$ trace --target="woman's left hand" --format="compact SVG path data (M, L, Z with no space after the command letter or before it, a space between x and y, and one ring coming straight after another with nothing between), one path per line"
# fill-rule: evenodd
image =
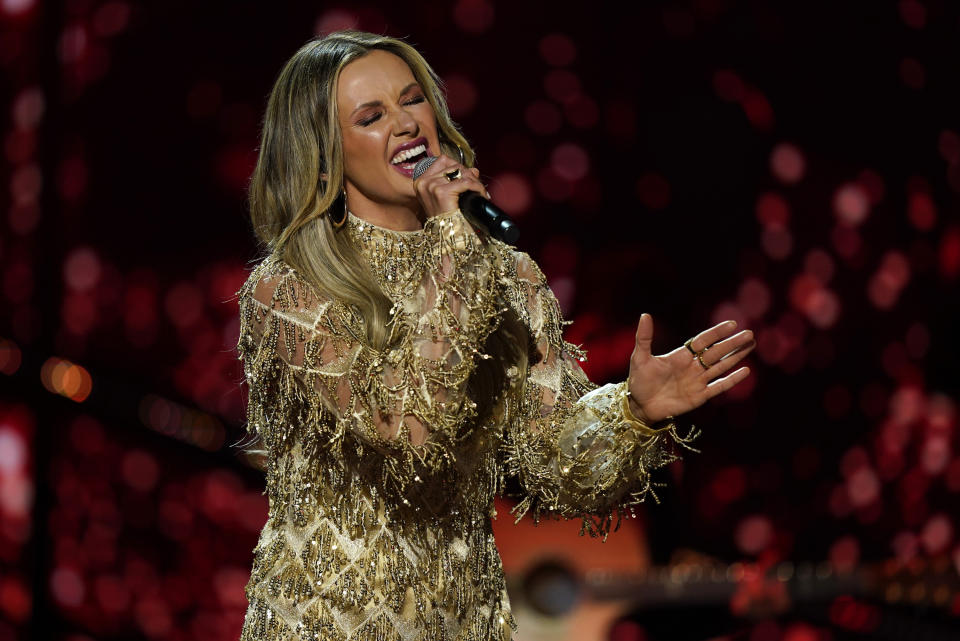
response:
M711 381L729 370L755 348L752 330L746 330L736 333L736 322L726 321L696 335L690 344L693 350L700 353L703 363L683 345L665 355L652 356L653 321L649 314L642 314L636 336L636 345L630 360L629 387L631 408L636 416L649 425L670 416L676 416L698 407L711 398L730 389L749 375L749 368L743 367L724 377Z

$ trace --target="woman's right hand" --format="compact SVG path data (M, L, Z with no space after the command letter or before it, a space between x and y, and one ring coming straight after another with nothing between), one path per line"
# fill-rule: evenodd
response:
M466 191L475 191L490 199L489 194L483 184L479 179L479 172L477 168L468 168L448 156L441 154L425 172L414 181L414 190L423 206L425 214L428 218L451 212L459 208L458 200L460 194ZM446 175L458 169L462 172L460 178L448 180Z

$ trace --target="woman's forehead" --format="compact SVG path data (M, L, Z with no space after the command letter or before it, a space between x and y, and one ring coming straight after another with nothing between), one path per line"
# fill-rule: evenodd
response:
M338 83L338 101L341 107L351 109L364 102L383 98L384 96L391 97L416 80L413 73L403 59L390 52L375 50L347 64L341 71Z

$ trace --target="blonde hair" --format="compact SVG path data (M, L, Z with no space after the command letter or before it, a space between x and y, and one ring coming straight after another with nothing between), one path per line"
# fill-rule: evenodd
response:
M340 218L344 212L330 212L344 185L343 148L337 105L337 86L340 72L349 63L376 49L396 54L407 63L436 115L439 140L445 154L457 158L462 149L465 166L473 166L475 153L450 116L440 79L419 52L400 39L347 29L311 39L287 61L276 80L267 105L257 163L250 182L249 205L254 232L271 252L281 252L283 259L326 296L356 307L364 321L370 346L381 349L386 345L390 303L347 236L336 231L330 217ZM327 173L327 180L321 181L321 173Z
M334 229L330 214L339 219L343 212L330 212L344 185L343 146L337 106L337 83L344 66L376 49L393 53L406 62L434 111L442 152L457 159L462 151L464 165L472 168L476 155L450 115L440 78L417 50L400 39L354 30L343 30L309 40L283 65L270 94L263 123L258 157L249 188L249 204L253 231L269 253L277 253L321 294L355 307L364 321L369 346L378 349L386 348L390 301L379 286L367 263L350 241L349 234ZM495 400L506 387L505 371L511 363L526 368L529 337L515 315L506 314L500 328L490 336L485 349L495 358L479 362L467 392L479 406L482 419Z

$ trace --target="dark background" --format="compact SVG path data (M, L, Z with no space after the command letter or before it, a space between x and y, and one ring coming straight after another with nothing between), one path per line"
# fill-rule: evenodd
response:
M497 202L514 215L523 235L519 245L543 266L571 324L565 337L588 350L586 369L596 383L623 380L640 313L653 314L657 354L719 321L733 317L758 335L747 382L682 418L704 429L698 449L663 473L662 503L643 506L653 560L666 565L683 549L760 569L782 561L860 568L888 560L928 589L892 596L832 595L757 621L684 608L682 617L640 611L618 639L658 638L656 625L668 625L673 638L814 639L918 638L921 620L933 639L957 633L960 597L955 589L937 592L927 580L933 568L957 581L960 463L956 430L960 161L960 9L946 0L776 2L704 0L628 4L462 0L453 3L19 2L0 5L0 63L5 71L0 261L0 639L237 639L252 551L266 514L262 475L238 454L246 392L235 348L238 331L236 293L258 256L244 201L266 98L283 62L312 35L351 26L408 39L445 79L453 115L477 151L477 163Z

